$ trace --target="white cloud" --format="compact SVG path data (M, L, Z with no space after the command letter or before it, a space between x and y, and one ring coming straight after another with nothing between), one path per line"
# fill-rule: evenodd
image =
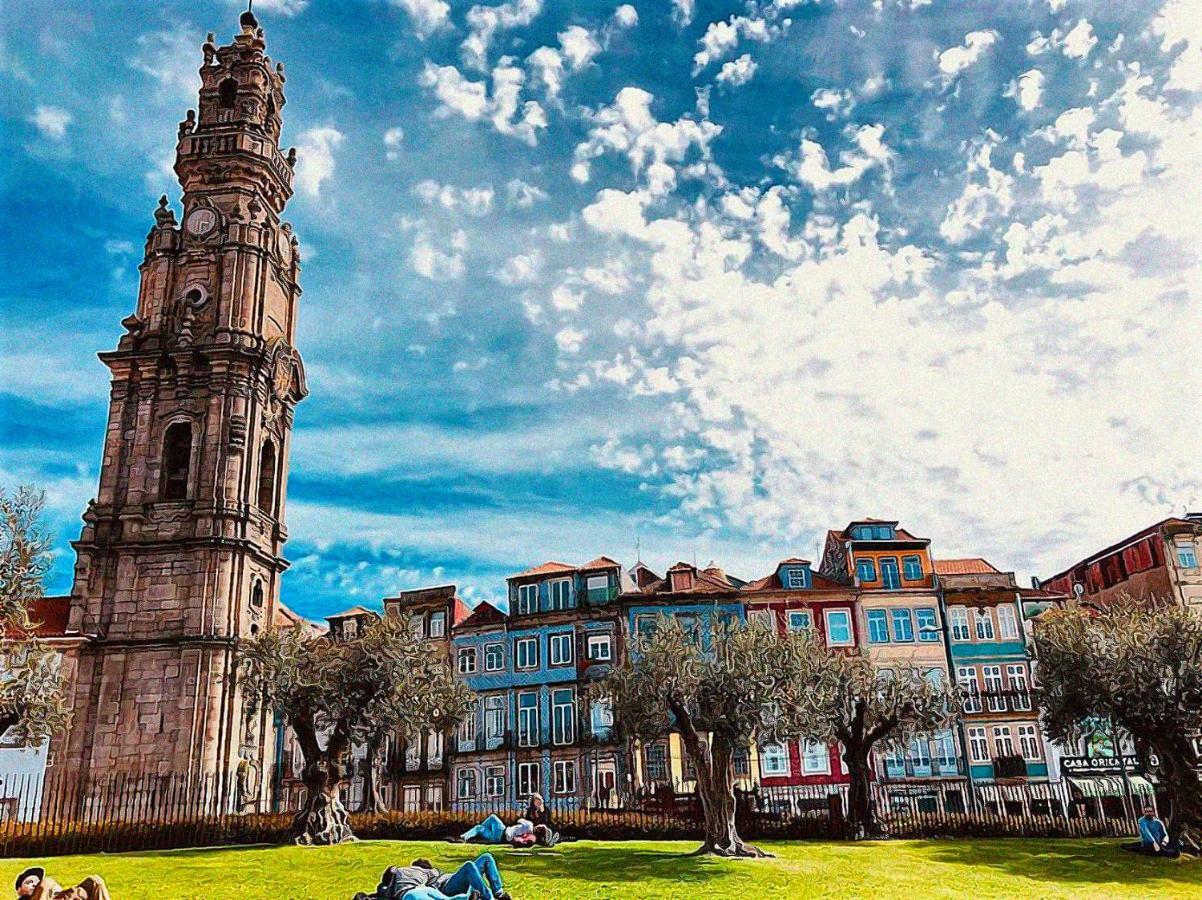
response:
M473 6L468 12L466 18L470 31L468 36L461 45L461 51L466 64L480 71L488 69L488 54L492 41L498 32L527 26L542 12L542 0L513 0L498 6Z
M751 54L744 54L735 60L724 63L719 73L716 77L716 82L732 87L743 85L751 80L758 68L758 64L752 59Z
M322 126L309 129L301 133L297 142L296 184L303 194L315 198L319 196L323 184L332 177L335 169L334 151L344 142L344 134L332 126Z
M695 0L672 0L672 11L673 19L682 27L689 25L693 18L695 10Z
M461 231L452 244L451 253L434 247L427 234L419 234L412 245L410 253L410 264L414 271L425 278L436 281L447 281L461 279L465 272L465 265L463 255L455 244L462 244Z
M666 192L675 184L676 170L670 165L682 163L692 148L696 148L702 159L708 159L710 142L721 132L721 127L707 120L698 121L685 116L673 123L659 122L650 111L654 97L642 89L628 86L619 91L613 103L596 111L592 116L593 125L585 141L577 145L574 152L576 162L571 176L578 181L587 181L589 176L587 161L611 152L623 154L628 158L635 173L645 175L649 185L656 194Z
M443 0L389 0L392 4L401 8L410 16L415 34L423 40L442 28L447 24L450 10L449 4Z
M694 54L694 74L698 73L712 63L724 58L734 50L741 38L764 42L771 38L773 31L764 19L741 16L731 16L728 20L712 22L699 42L701 49Z
M1058 42L1065 56L1077 59L1085 59L1096 45L1098 41L1089 22L1082 18L1064 37L1062 41Z
M140 35L136 40L137 49L129 63L132 68L149 76L158 83L161 94L167 99L195 104L200 86L200 81L197 71L200 61L200 55L195 34L183 25L171 30L159 30Z
M543 257L540 251L535 250L528 253L511 256L494 275L497 280L504 284L512 286L533 283L538 279L543 263Z
M527 183L518 178L510 180L506 185L506 189L509 205L518 208L530 208L536 203L547 199L548 195L545 191L538 187Z
M413 193L428 205L437 205L449 211L461 211L472 216L485 216L491 211L495 194L494 189L488 185L464 188L441 184L432 180L425 180L415 185Z
M826 117L828 121L835 121L839 118L849 115L856 105L855 94L850 89L841 89L823 88L815 91L811 96L811 102L816 108L827 111Z
M831 168L825 149L817 142L803 138L800 149L800 159L790 167L796 178L816 191L825 191L835 187L845 187L855 183L867 172L873 168L887 166L892 154L883 141L884 125L875 124L862 126L854 132L853 139L857 149L845 151L840 155L841 166L835 169Z
M1032 69L1018 76L1013 93L1020 107L1025 110L1032 110L1039 107L1043 96L1045 81L1045 75L1038 69Z
M639 20L637 11L633 5L627 4L622 4L615 9L612 19L616 27L623 29L631 28L637 25Z
M573 354L578 353L586 336L584 332L568 327L559 330L555 335L555 340L557 345L562 352Z
M952 47L938 54L938 63L940 71L950 79L955 77L976 62L992 46L999 40L999 33L993 30L982 30L969 33L965 36L963 46Z
M386 158L390 161L395 161L400 158L400 148L404 139L404 129L398 126L387 129L384 133L382 138L386 149Z
M68 127L73 120L72 113L59 107L44 105L38 105L29 121L45 136L54 140L62 140L66 135Z
M601 51L601 47L591 32L579 25L573 25L557 35L564 56L573 71L578 71L584 67Z
M558 97L567 72L579 72L603 49L590 31L580 26L573 25L558 34L559 49L546 46L539 47L526 59L536 82L542 84L549 99L554 100Z
M538 102L532 100L521 102L520 94L525 78L524 72L504 59L491 71L492 97L483 82L475 82L466 78L453 66L439 66L427 61L420 78L422 85L432 90L440 105L434 114L441 117L457 114L470 121L487 120L499 133L514 137L532 146L537 145L537 132L547 126L546 113Z
M959 243L981 230L988 220L1008 215L1014 206L1014 178L993 166L991 156L997 145L993 140L988 140L976 151L967 168L968 180L962 193L949 207L940 228L941 235L951 243Z

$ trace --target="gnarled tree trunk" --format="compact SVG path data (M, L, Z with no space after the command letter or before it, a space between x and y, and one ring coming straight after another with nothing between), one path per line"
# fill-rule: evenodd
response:
M293 723L305 760L302 780L306 788L306 804L294 818L291 829L294 841L300 845L333 845L355 840L348 814L339 796L346 755L349 749L349 739L337 728L330 737L325 750L321 749L312 722L301 720Z
M1202 782L1197 771L1198 757L1187 739L1167 740L1162 738L1152 743L1156 750L1161 776L1170 798L1171 808L1168 818L1169 829L1185 849L1197 854L1202 852Z
M876 819L871 793L870 767L868 761L868 751L862 747L851 747L845 744L843 758L847 766L849 778L848 805L848 813L846 823L846 837L855 840L879 834L880 829Z
M698 783L697 789L704 815L705 829L704 842L696 853L739 858L760 858L773 856L759 848L742 840L737 830L734 784L734 742L729 736L718 731L711 734L708 748L702 741L685 709L679 704L672 704L672 711L680 728L686 751L693 761Z

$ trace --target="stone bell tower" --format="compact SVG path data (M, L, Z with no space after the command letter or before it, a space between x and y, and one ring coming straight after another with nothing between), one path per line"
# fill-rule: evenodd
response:
M87 509L77 551L69 631L89 638L80 658L75 694L75 722L62 750L66 767L95 775L123 772L210 774L242 773L239 783L253 796L254 770L267 771L270 723L249 714L240 698L234 651L238 639L270 626L278 605L285 539L284 499L294 405L307 394L302 364L293 344L300 288L297 240L281 216L290 197L295 151L282 154L279 147L285 70L265 55L264 34L249 11L232 43L218 48L211 34L204 44L198 107L179 126L175 171L182 187L182 227L164 195L147 239L136 312L125 319L118 349L99 354L112 373L111 396L98 493Z

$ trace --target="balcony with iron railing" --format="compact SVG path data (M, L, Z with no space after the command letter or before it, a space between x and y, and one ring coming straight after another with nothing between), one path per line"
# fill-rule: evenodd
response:
M879 766L879 774L883 782L917 779L961 777L967 774L963 763L956 759L943 759L906 756L900 759L887 756Z
M1029 774L1026 760L1020 755L1001 755L993 758L992 762L994 779L1026 778Z
M1009 712L1031 712L1035 710L1034 698L1029 690L1017 689L1007 690L965 691L962 696L962 708L965 715L1006 713Z

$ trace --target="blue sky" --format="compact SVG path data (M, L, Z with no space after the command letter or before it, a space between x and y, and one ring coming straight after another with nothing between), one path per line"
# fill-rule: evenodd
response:
M918 0L728 3L511 2L494 6L426 0L259 0L270 55L288 66L285 142L300 149L297 195L287 211L302 241L304 291L298 340L313 392L298 411L289 489L286 602L312 616L419 585L455 581L470 598L496 595L506 575L549 558L581 562L600 553L662 567L682 557L756 578L786 555L812 556L824 530L864 515L896 518L933 541L936 556L985 555L1002 567L1043 575L1161 516L1202 506L1201 241L1202 39L1196 2L922 2ZM113 347L136 296L140 250L158 194L179 195L170 167L176 124L194 103L201 44L210 29L225 43L235 31L239 3L12 2L0 9L0 212L8 239L0 247L0 481L44 486L60 551L50 589L67 589L79 514L94 492L108 386L95 352Z

